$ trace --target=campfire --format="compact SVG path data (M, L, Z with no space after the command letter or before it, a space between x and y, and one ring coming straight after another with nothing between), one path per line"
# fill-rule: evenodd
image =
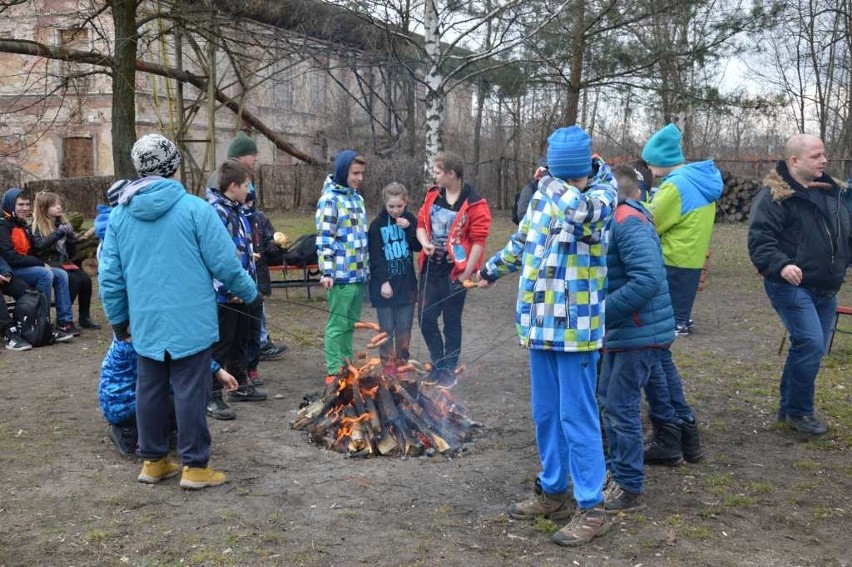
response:
M451 398L448 387L429 382L430 365L411 360L404 364L389 366L382 365L379 356L371 357L367 351L357 354L359 367L347 360L347 370L339 374L322 395L316 394L305 396L292 427L307 432L311 441L323 447L355 457L380 455L401 457L438 454L456 454L470 438L473 430L481 425L467 417L466 411ZM378 333L367 345L368 349L377 348L388 339L386 333ZM378 330L378 324L360 323L355 327ZM457 374L465 370L461 366Z

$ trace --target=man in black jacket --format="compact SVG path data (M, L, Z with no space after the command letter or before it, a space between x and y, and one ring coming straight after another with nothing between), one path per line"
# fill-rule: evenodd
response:
M783 161L764 179L764 186L754 200L751 212L748 240L750 258L764 279L764 285L771 304L781 318L790 336L791 344L781 378L778 419L805 435L823 435L828 427L814 415L814 394L816 377L832 331L837 302L836 295L843 281L852 253L850 242L850 214L844 204L840 186L823 171L827 161L822 140L812 135L796 134L787 141Z

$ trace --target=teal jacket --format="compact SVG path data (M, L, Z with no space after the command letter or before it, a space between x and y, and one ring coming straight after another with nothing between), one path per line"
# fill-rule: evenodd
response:
M722 175L711 160L687 164L678 168L665 177L649 205L661 241L665 265L680 268L700 269L704 265L712 234L716 211L715 203L721 196L723 189Z
M112 325L129 324L134 348L139 355L163 362L167 353L176 360L201 352L218 340L217 306L213 282L214 277L225 284L230 291L247 303L256 299L257 286L240 264L234 244L213 207L200 198L188 194L178 181L148 176L129 185L110 215L101 254L98 277L103 308Z

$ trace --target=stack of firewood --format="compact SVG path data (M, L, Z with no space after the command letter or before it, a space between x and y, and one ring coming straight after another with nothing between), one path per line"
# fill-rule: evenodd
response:
M723 172L724 190L717 204L716 221L738 222L747 221L751 207L752 201L761 187L761 179L753 179L739 178L727 172Z
M357 355L363 362L359 368L350 363L326 387L324 393L305 396L291 428L307 432L310 440L320 446L353 456L365 457L374 455L411 456L456 453L469 440L474 429L481 425L468 418L466 411L451 398L446 382L430 381L430 365L411 360L401 365L383 365L378 357L368 358L365 351ZM377 333L368 344L368 348L376 348L389 338L386 333ZM376 323L359 323L356 328L378 330Z

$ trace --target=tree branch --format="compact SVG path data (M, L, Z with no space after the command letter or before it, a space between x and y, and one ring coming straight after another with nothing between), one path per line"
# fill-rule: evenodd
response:
M11 53L79 63L85 63L110 68L114 67L115 62L112 57L95 52L75 50L57 46L52 46L29 40L13 39L0 39L0 52ZM216 99L272 142L277 148L306 163L318 165L319 161L295 147L270 128L254 114L244 108L240 109L240 104L217 89ZM136 70L173 79L181 82L190 84L203 91L207 88L207 78L182 70L171 68L137 59Z

